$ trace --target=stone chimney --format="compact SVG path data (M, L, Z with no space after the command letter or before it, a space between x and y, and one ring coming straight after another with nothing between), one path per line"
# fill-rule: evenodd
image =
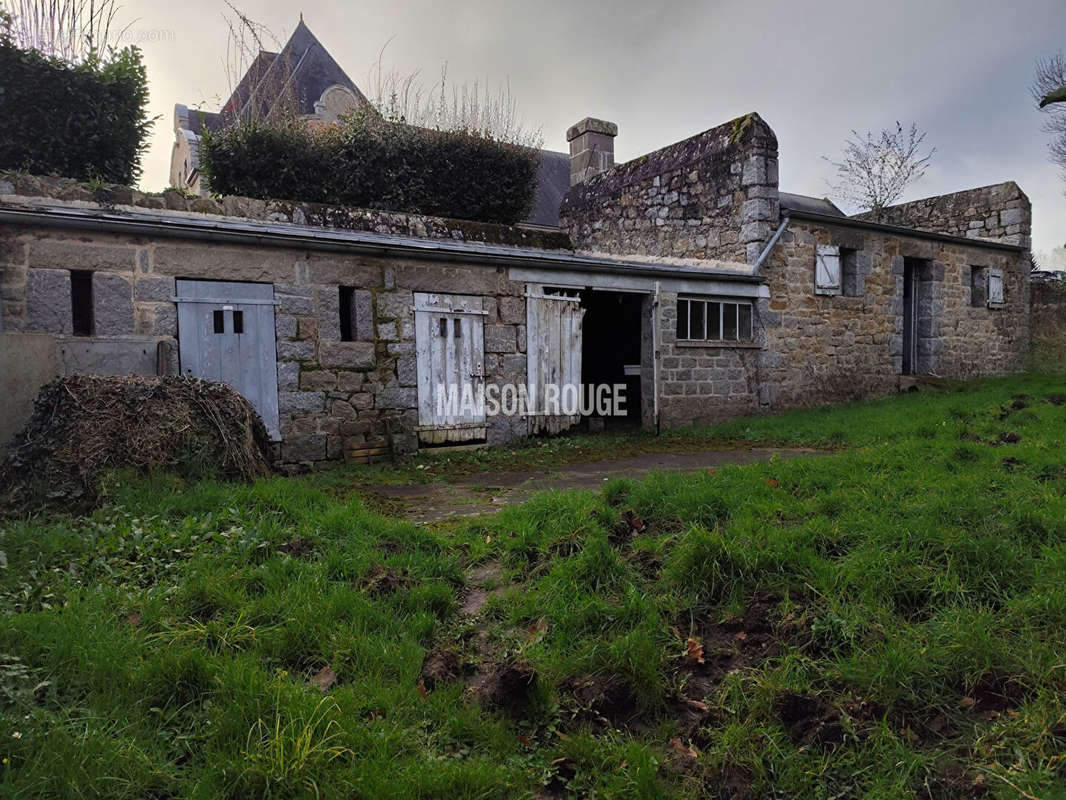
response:
M592 118L585 118L570 128L566 135L570 150L570 184L573 186L614 167L614 139L619 131L614 123Z

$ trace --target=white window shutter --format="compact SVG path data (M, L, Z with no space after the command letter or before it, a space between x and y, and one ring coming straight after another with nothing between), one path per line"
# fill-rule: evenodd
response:
M841 268L840 251L838 247L829 245L818 245L816 249L815 282L815 294L836 295L841 294Z
M987 301L989 306L996 306L1004 304L1005 300L1004 295L1004 279L1002 270L988 270L988 288Z

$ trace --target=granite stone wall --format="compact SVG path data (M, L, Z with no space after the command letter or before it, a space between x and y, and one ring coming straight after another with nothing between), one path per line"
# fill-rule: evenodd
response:
M177 337L175 278L189 278L270 283L274 286L282 465L303 466L341 458L347 444L387 439L396 453L411 452L417 445L417 373L415 359L413 293L417 291L482 295L485 318L485 368L488 382L525 382L525 284L511 282L502 268L462 263L432 263L315 252L294 248L190 242L49 229L0 227L0 290L3 330L71 334L70 268L92 271L95 332ZM501 443L526 434L525 419L489 418L488 442ZM354 341L340 341L339 286L354 287Z
M1029 282L1027 253L923 238L793 219L763 271L771 294L758 315L767 349L762 355L759 381L765 403L777 408L806 406L883 394L898 388L903 357L903 290L905 265L910 258L918 279L917 363L915 373L958 378L1005 374L1023 369L1028 343ZM857 289L854 296L814 294L815 248L820 244L856 250ZM995 308L975 302L972 292L973 269L1003 269L1005 285L1005 305Z
M1030 310L1031 366L1035 369L1059 372L1066 371L1066 281L1051 281L1044 283L1032 283L1031 288L1031 299Z
M1008 182L927 198L883 208L879 213L871 212L860 214L857 218L888 223L933 232L968 238L991 239L1028 248L1031 246L1031 202L1015 182Z
M618 254L754 262L771 235L779 216L777 139L772 130L757 114L749 114L686 140L628 162L573 186L565 197L560 211L561 223L576 248Z

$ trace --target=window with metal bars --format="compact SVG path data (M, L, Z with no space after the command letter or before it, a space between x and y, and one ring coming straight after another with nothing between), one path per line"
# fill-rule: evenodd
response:
M708 300L692 297L683 297L678 299L677 308L677 337L678 341L711 342L748 342L753 341L752 306L749 301Z

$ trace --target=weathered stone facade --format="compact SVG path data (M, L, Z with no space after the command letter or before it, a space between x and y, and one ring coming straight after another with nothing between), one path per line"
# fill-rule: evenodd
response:
M843 216L831 203L779 193L776 136L754 113L615 168L600 150L616 132L609 123L585 120L575 139L577 182L563 200L566 230L537 230L306 204L187 197L175 190L154 197L116 186L103 191L60 179L0 175L0 322L4 331L42 331L73 342L77 282L91 278L93 336L115 347L135 336L180 344L176 279L212 280L272 286L281 463L301 466L339 459L353 445L387 440L395 454L443 440L423 435L419 405L419 353L415 292L463 299L459 311L483 323L483 347L459 376L467 383L525 384L533 361L573 340L574 330L527 345L527 316L561 298L590 310L602 361L625 356L609 379L639 385L641 411L632 418L650 427L714 422L745 415L883 394L899 389L904 374L963 378L1022 370L1029 342L1029 201L1012 182L884 209L881 221ZM735 306L734 333L695 337L679 323L679 309L697 303L718 315ZM490 445L526 436L531 429L525 416L489 416L484 426ZM816 262L829 251L839 272L835 285L816 285ZM585 354L583 382L588 376L595 354ZM607 312L597 293L614 296Z
M559 215L577 248L611 253L699 259L719 259L753 264L770 237L779 214L777 138L762 118L753 113L619 166L572 188L565 198Z
M270 283L274 286L278 387L282 441L280 452L282 463L312 463L340 458L346 444L387 439L397 454L416 449L417 410L413 297L415 291L482 295L485 312L485 371L489 381L521 383L525 377L524 284L513 282L497 267L457 262L433 265L398 259L326 254L297 249L146 240L114 235L4 227L2 233L0 289L3 293L3 330L71 334L70 272L50 265L72 264L93 272L94 304L96 330L176 338L175 277ZM354 341L340 341L339 286L356 286ZM525 434L525 421L498 417L489 419L488 442L497 444Z
M1015 182L1009 182L947 194L887 207L880 210L858 215L859 219L883 222L925 231L970 238L992 239L1029 248L1031 244L1031 203Z

